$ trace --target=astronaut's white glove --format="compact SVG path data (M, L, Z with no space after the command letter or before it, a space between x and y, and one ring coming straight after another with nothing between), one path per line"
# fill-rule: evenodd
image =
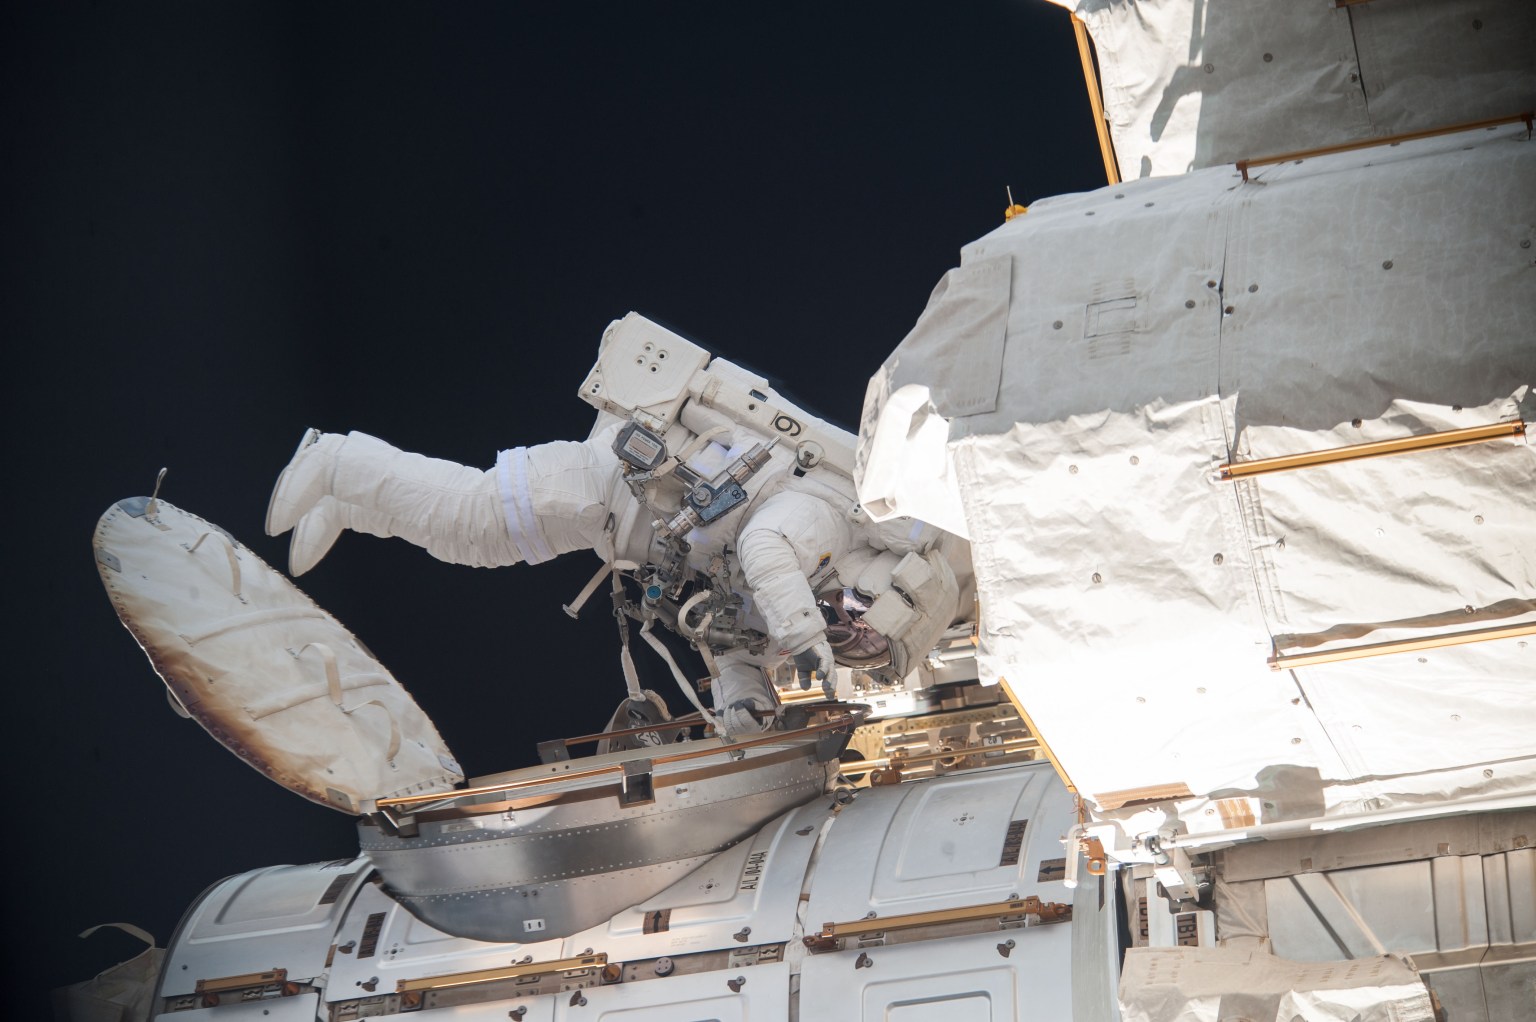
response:
M727 736L752 735L762 731L774 721L773 707L764 705L762 699L740 699L716 713Z
M825 696L829 699L834 698L835 686L833 675L835 664L832 650L827 640L823 637L802 651L792 655L791 659L799 685L802 690L808 689L812 681L820 681Z

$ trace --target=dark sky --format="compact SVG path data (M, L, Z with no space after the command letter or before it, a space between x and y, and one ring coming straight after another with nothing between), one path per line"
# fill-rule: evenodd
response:
M135 921L167 942L182 911L213 880L262 866L343 857L356 851L350 820L273 786L167 708L162 686L103 596L89 547L94 521L115 499L148 492L161 465L171 469L161 496L226 527L276 567L286 567L286 540L260 534L268 491L305 426L371 432L405 448L487 467L501 447L586 436L593 412L574 397L607 322L635 309L779 381L813 411L855 423L867 378L905 333L961 245L1000 224L1006 184L1020 201L1099 186L1102 174L1067 15L1041 0L951 3L589 4L46 3L0 14L4 195L0 328L6 358L9 634L6 1016L40 1019L46 989L87 976L137 950L127 938L73 936L98 921ZM535 740L598 729L622 693L612 619L597 604L577 623L560 611L597 565L589 556L490 572L442 564L404 543L347 535L302 587L356 632L417 697L472 774L532 763Z

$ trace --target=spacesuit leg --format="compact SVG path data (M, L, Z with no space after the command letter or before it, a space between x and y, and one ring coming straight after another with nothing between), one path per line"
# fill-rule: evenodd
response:
M475 566L498 566L518 563L522 558L506 527L494 472L405 452L364 433L323 434L311 432L277 482L269 507L266 530L274 535L293 527L294 534L290 549L290 570L295 576L307 572L326 554L344 528L383 537L398 536L422 547L441 560Z
M734 650L715 657L719 673L713 684L714 710L729 734L752 734L766 729L772 722L772 714L779 702L759 659L743 650ZM752 709L766 715L762 720L754 715Z

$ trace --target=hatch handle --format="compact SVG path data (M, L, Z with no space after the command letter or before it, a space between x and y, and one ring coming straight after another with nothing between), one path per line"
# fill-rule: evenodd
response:
M349 716L363 707L376 706L383 712L390 725L390 742L386 757L390 762L395 759L401 744L401 733L394 715L384 703L376 699L370 700L350 709L343 705L343 690L335 651L327 644L320 642L309 642L299 649L298 655L302 656L309 649L314 648L321 656L330 698L340 711Z
M196 541L187 548L190 555L194 554L206 539L216 535L221 542L226 556L231 575L231 591L242 603L246 602L242 592L241 584L242 580L238 557L231 541L222 533L216 530L209 530L201 534Z

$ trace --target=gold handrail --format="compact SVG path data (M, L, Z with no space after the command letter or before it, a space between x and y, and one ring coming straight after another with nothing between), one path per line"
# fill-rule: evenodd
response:
M805 936L804 942L812 951L831 950L837 941L847 938L953 923L1005 918L1029 914L1039 915L1043 921L1052 921L1070 916L1071 906L1063 904L1043 902L1035 895L1005 901L884 917L877 917L842 923L826 922L818 933Z
M1111 137L1109 133L1101 96L1101 91L1089 43L1089 36L1085 23L1074 13L1070 15L1082 63L1091 108L1108 181L1111 185L1120 183L1121 179Z
M696 711L684 716L628 728L588 734L553 740L549 744L571 746L596 742L606 738L610 739L680 728L690 728L703 723L702 715ZM818 699L822 695L817 693Z
M284 984L287 978L287 969L276 968L271 970L261 972L197 980L195 986L195 994L215 994L256 987L268 987Z
M1445 449L1500 439L1512 439L1526 435L1526 425L1521 419L1481 426L1437 432L1296 454L1224 464L1218 467L1220 478L1227 481L1264 474L1325 464L1338 463L1396 454Z
M624 775L624 762L616 762L590 768L444 792L436 792L379 799L376 803L381 809L437 802L449 802L482 795L514 791L561 782L599 777L608 774ZM765 745L791 743L799 738L857 724L864 714L852 712L789 732L769 732L749 739L721 744L688 743L705 747L647 757L654 766L691 760L724 753L728 754Z
M608 957L603 951L593 954L547 962L520 963L503 967L446 974L418 979L402 979L397 982L397 993L422 992L485 983L526 976L573 972L605 965Z
M1445 633L1413 639L1400 640L1288 655L1276 654L1266 660L1272 670L1276 671L1325 663L1364 658L1532 635L1536 635L1536 623L1521 624Z
M1378 146L1395 144L1523 121L1530 137L1536 115L1531 110L1503 117L1469 122L1438 128L1398 134L1315 148L1240 160L1235 165L1240 172L1245 183L1249 181L1249 168L1334 154Z

